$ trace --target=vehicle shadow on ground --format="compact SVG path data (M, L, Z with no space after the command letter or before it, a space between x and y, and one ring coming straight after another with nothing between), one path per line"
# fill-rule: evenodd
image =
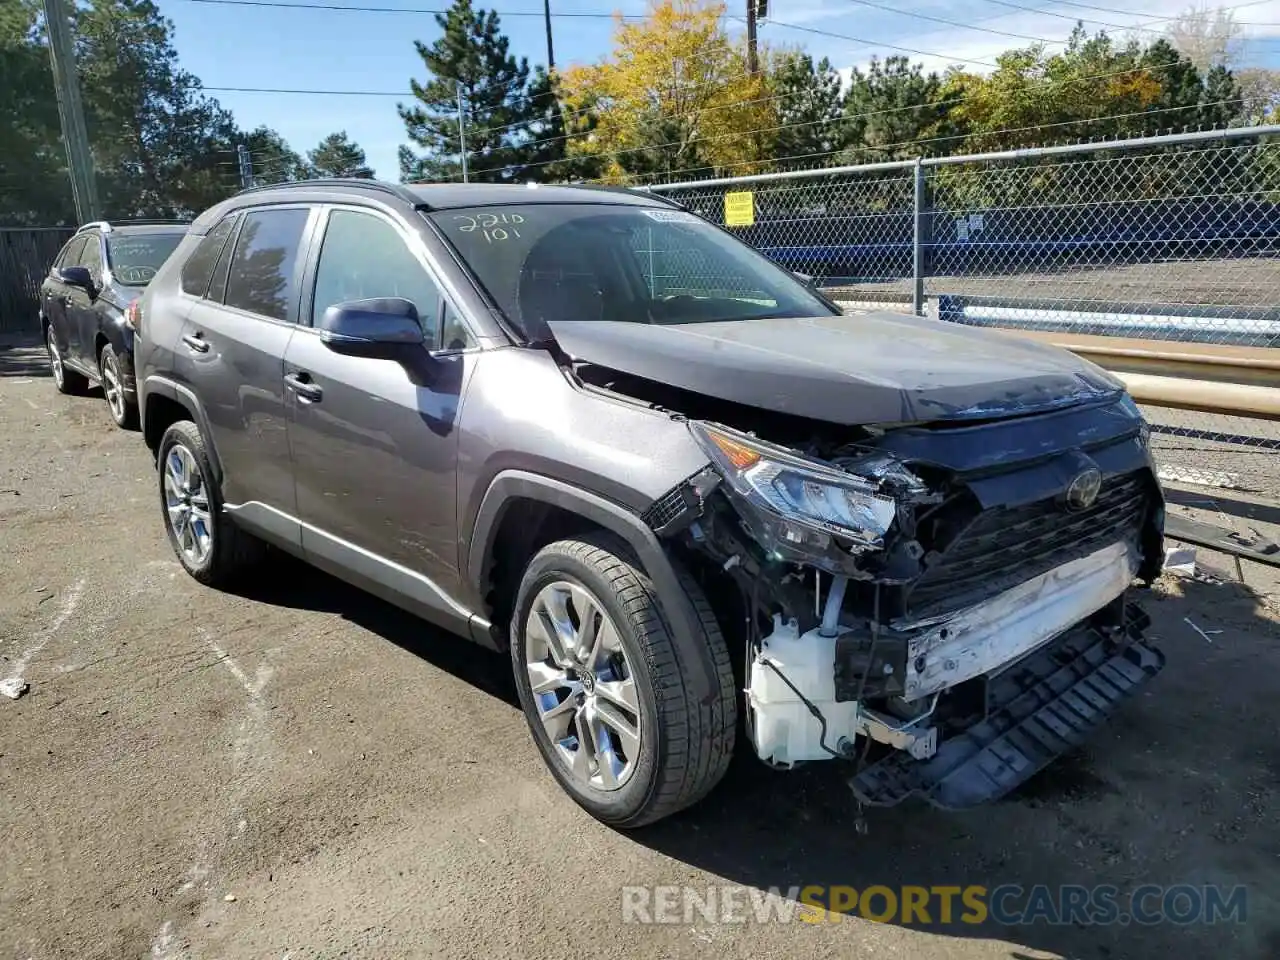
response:
M45 377L50 376L48 357L37 337L8 336L0 338L0 377Z
M272 576L241 585L236 592L244 598L277 606L337 614L352 623L382 637L425 661L518 710L519 703L508 658L425 623L422 619L283 553L274 552L271 558Z
M1280 956L1280 928L1273 898L1280 884L1280 836L1280 750L1275 743L1274 670L1280 666L1280 632L1264 599L1242 584L1179 581L1180 595L1144 599L1154 621L1149 636L1167 653L1167 667L1074 754L1061 758L1003 801L974 811L944 812L921 805L866 811L866 834L855 832L858 809L846 781L851 770L824 763L790 773L773 773L739 756L723 787L692 811L636 834L636 841L732 882L759 888L805 886L886 887L900 898L903 887L1020 885L1025 893L1005 899L1004 906L1023 908L1034 885L1046 884L1054 895L1064 885L1115 885L1121 912L1128 912L1126 894L1141 884L1247 886L1247 923L1128 925L970 923L957 921L965 911L957 895L951 924L942 922L938 898L930 899L928 923L917 912L910 927L948 936L993 939L1066 956L1135 959L1181 954L1240 958ZM1208 643L1183 618L1218 631ZM872 903L873 913L884 914L883 891ZM901 912L886 922L902 924Z
M1274 739L1275 676L1280 675L1280 631L1265 615L1267 601L1240 584L1181 581L1178 595L1146 595L1153 622L1150 636L1167 652L1168 667L1077 752L1056 762L1002 802L975 811L948 813L921 806L865 811L866 834L854 829L859 812L846 782L852 768L823 763L788 773L768 771L740 749L725 781L701 805L629 836L632 841L719 877L726 884L785 891L808 886L867 888L952 887L1019 885L1024 892L1004 901L1014 911L1024 906L1031 887L1115 885L1122 910L1128 906L1125 894L1141 884L1246 885L1248 898L1246 923L1129 925L969 922L959 894L947 923L936 898L907 925L898 914L885 921L944 936L1007 941L1011 958L1025 958L1024 949L1071 956L1139 960L1176 955L1228 956L1242 960L1280 957L1280 877L1280 748ZM421 620L287 557L275 575L242 592L245 597L274 605L337 613L519 711L508 659L428 627ZM857 919L842 926L853 950L864 930ZM1183 621L1184 616L1220 633L1207 642ZM883 890L874 904L877 914L885 908ZM629 882L624 869L614 878L620 887Z

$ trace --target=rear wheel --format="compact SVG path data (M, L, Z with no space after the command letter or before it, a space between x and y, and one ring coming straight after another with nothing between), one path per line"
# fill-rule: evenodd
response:
M552 543L536 554L522 578L513 614L511 651L519 694L534 740L555 778L572 798L597 818L617 827L636 827L659 820L701 799L723 776L733 753L736 724L736 695L727 647L707 601L691 579L683 584L700 618L700 636L678 639L668 629L653 585L617 538L602 536ZM715 665L712 697L701 703L679 666L700 654L692 645L705 644Z
M87 377L65 366L62 351L58 345L54 327L50 324L46 326L45 338L52 376L56 387L61 394L76 395L83 393L88 387Z
M220 489L211 469L204 442L196 425L190 421L178 421L167 428L158 448L159 490L166 531L173 550L182 565L194 579L211 586L220 587L232 584L254 566L264 550L263 543L242 530L223 512Z
M130 403L125 394L121 361L110 344L105 344L102 349L99 360L103 389L112 416L117 426L123 429L136 429L138 422L138 409L136 404Z

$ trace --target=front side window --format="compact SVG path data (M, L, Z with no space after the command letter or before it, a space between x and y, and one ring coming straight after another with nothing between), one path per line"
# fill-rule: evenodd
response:
M193 296L204 297L209 287L210 279L220 252L232 232L236 216L232 213L219 222L199 243L188 257L182 268L181 275L181 286L184 292Z
M742 242L686 211L621 204L525 204L439 211L429 215L514 326L530 337L544 336L546 322L577 320L601 320L655 324L766 320L774 318L834 315L835 310L794 277Z
M287 320L296 294L296 267L303 234L309 214L306 208L254 210L246 214L231 257L224 299L224 304L277 320Z
M81 262L89 271L95 283L100 283L102 275L102 263L100 235L95 232L89 234L81 258Z
M82 235L72 239L62 251L55 263L55 269L70 266L80 265L80 260L85 244L85 239Z
M330 215L317 266L312 315L312 325L318 324L328 307L343 302L366 299L400 297L415 303L428 349L438 349L442 344L440 326L441 293L437 285L411 250L402 236L390 223L375 215L352 210L334 210ZM455 324L443 346L460 341L466 343L465 329Z
M182 233L128 234L123 235L114 233L107 237L107 255L113 278L121 284L141 287L149 283L182 239Z

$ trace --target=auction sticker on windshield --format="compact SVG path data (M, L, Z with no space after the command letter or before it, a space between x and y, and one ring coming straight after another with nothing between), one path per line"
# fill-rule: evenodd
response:
M691 223L698 222L699 218L692 214L684 211L660 210L647 210L641 211L651 219L660 222Z

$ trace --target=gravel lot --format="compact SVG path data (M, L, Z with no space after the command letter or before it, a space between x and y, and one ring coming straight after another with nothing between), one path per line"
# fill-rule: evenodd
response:
M1162 581L1147 603L1169 667L1081 752L1064 760L997 807L960 816L913 808L871 813L866 835L855 832L852 799L835 765L776 775L743 761L703 806L637 834L616 834L582 815L545 774L516 705L506 660L454 639L291 560L272 564L250 595L217 594L183 575L162 534L152 462L138 435L115 430L101 396L59 397L33 348L0 349L0 678L22 675L30 693L0 706L0 957L61 958L563 957L567 955L946 958L1280 956L1280 747L1276 736L1280 665L1280 590L1271 571L1246 565L1244 585L1226 558L1201 556L1201 578ZM848 885L1006 884L1247 884L1248 922L1215 926L902 925L855 919L819 924L623 924L620 887L640 884Z

